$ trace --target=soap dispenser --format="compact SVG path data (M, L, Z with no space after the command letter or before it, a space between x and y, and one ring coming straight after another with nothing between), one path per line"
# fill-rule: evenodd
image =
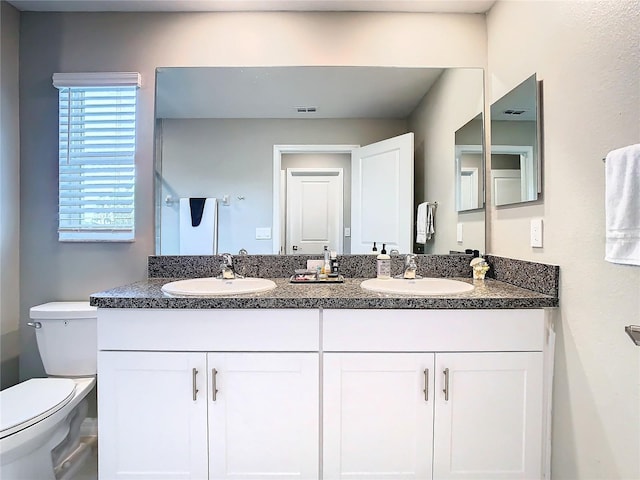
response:
M386 244L384 244L380 253L377 257L377 279L391 279L391 260L390 256L386 253Z
M323 252L324 258L323 265L321 269L322 278L326 278L331 271L330 260L330 253L327 246L324 246L324 250Z

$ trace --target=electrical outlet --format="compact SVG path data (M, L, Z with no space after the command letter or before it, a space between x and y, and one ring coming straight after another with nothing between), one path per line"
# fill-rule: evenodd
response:
M346 237L350 237L351 235L351 231L350 227L345 227L344 230L344 236Z
M538 219L532 219L531 222L530 235L530 239L531 247L538 248L543 248L543 223L541 218Z

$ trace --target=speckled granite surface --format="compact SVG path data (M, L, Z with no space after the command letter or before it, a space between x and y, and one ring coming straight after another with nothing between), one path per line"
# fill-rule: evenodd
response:
M487 274L487 277L528 289L556 297L558 297L559 291L559 266L513 259L491 255L484 257L491 268Z
M476 285L472 292L450 295L413 297L405 295L391 295L365 291L359 285L365 278L347 278L343 284L324 285L318 284L291 284L286 278L272 278L278 286L269 292L228 296L204 297L170 297L161 291L161 286L174 278L151 278L148 280L93 294L90 299L91 305L103 308L151 308L216 309L309 308L348 309L503 309L555 307L559 304L557 298L517 287L509 284L491 279L475 282L469 278L455 278Z
M148 260L148 278L188 278L217 276L220 272L221 256L150 256ZM288 278L296 269L305 268L307 259L322 259L320 255L246 255L233 257L234 267L237 272L246 276L262 278ZM472 256L464 255L416 255L417 270L422 276L437 277L472 277L472 269L468 266ZM340 273L349 278L373 278L376 274L376 255L338 255ZM404 255L393 255L392 260L392 275L403 273Z

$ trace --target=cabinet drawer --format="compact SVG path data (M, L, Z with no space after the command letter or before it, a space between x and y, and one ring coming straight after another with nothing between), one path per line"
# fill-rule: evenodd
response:
M541 309L530 310L323 310L322 318L323 326L323 351L390 351L420 352L431 351L437 352L456 351L542 351L545 340L545 311Z
M137 350L182 351L317 351L319 347L319 310L277 310L226 309L214 310L148 309L98 309L98 350Z

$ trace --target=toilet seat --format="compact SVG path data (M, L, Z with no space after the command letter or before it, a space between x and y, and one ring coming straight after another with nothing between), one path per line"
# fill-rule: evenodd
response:
M76 382L67 378L34 378L4 390L0 391L0 438L4 438L28 427L49 416L69 403L74 396L76 388Z

